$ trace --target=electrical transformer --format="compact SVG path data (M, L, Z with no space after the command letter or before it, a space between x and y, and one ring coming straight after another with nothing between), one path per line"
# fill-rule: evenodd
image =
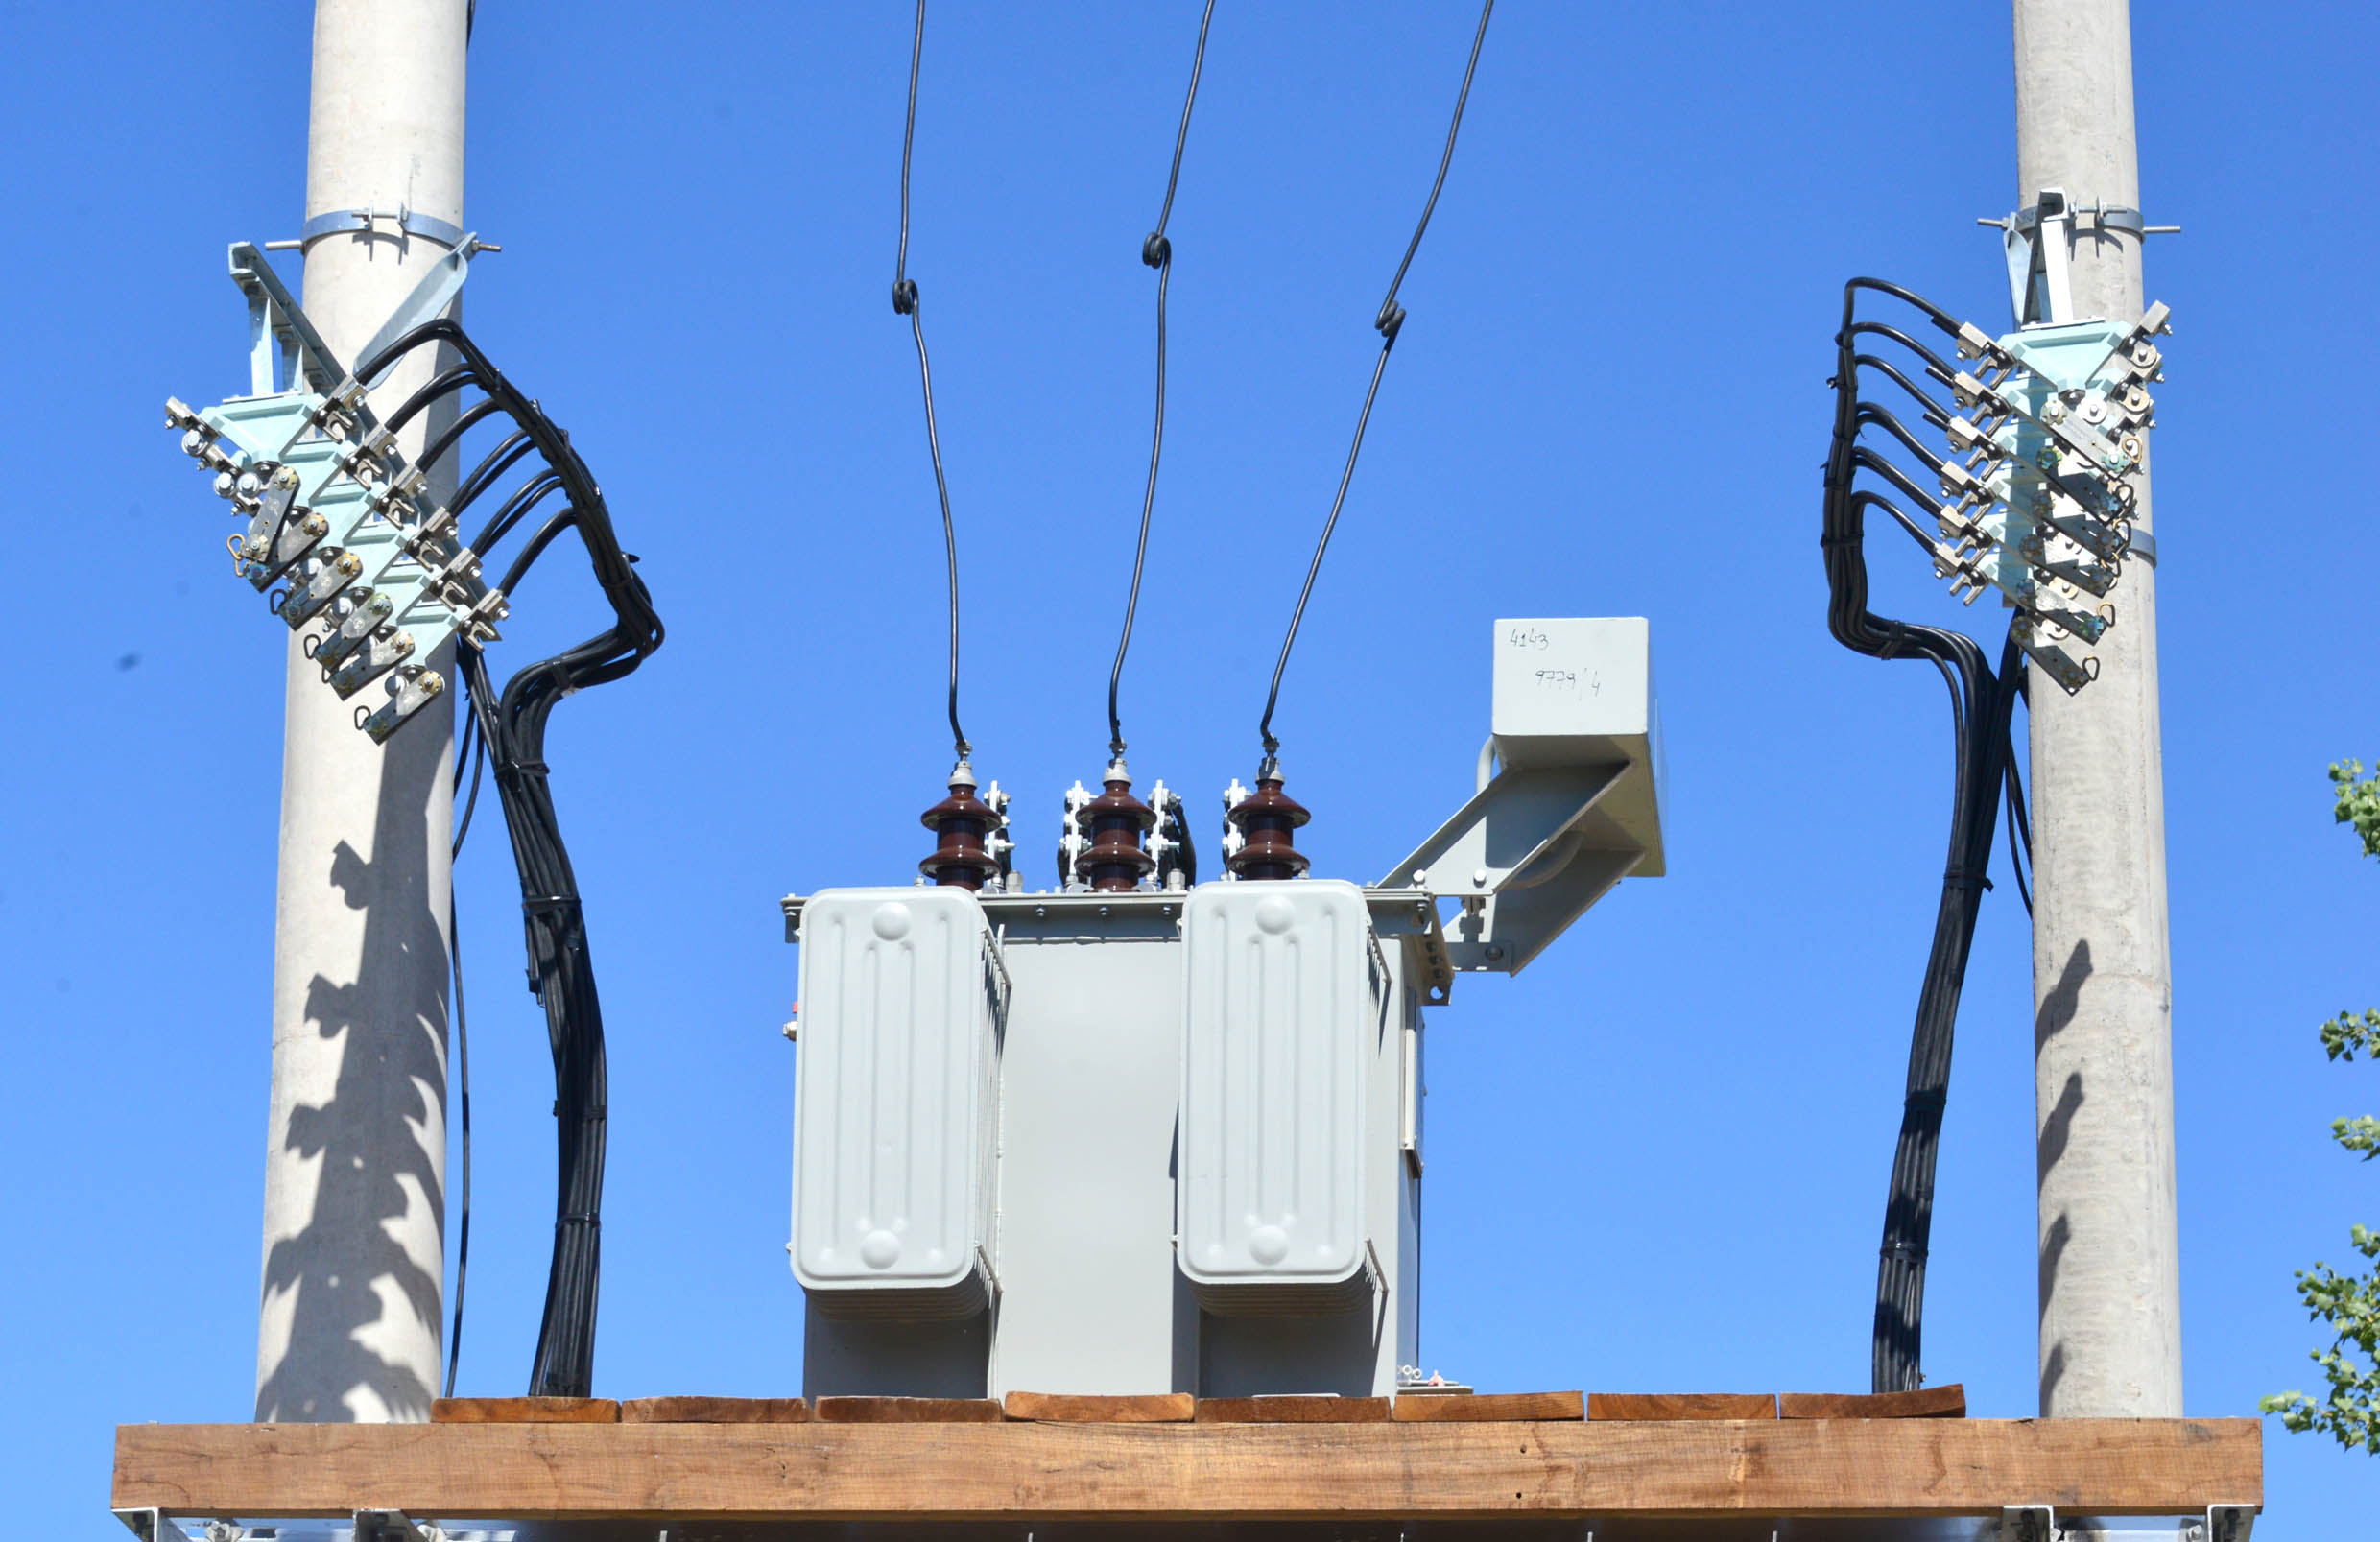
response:
M1129 889L1026 891L1013 874L983 886L839 889L785 900L789 941L800 943L792 1267L806 1294L806 1393L992 1397L1006 1392L1392 1395L1420 1354L1417 1299L1426 1010L1445 1005L1459 972L1516 972L1620 878L1660 872L1661 765L1644 620L1498 621L1492 727L1476 795L1378 885L1313 878L1168 881L1153 871Z

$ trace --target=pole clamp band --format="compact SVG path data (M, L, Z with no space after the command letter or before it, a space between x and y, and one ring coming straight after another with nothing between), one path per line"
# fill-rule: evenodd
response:
M392 212L366 207L327 211L306 219L297 239L266 243L268 249L305 249L318 240L334 234L373 234L382 221L393 225L399 239L416 236L454 249L461 245L466 233L458 225L401 206Z

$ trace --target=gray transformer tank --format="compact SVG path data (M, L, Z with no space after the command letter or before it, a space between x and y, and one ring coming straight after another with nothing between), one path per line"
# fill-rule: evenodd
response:
M1494 758L1483 751L1479 795L1377 887L1317 879L1209 882L1185 890L1038 893L915 887L831 890L785 901L789 939L801 943L792 1264L806 1295L805 1394L998 1397L1008 1392L1395 1395L1400 1368L1417 1364L1424 1008L1443 1004L1460 970L1513 972L1624 874L1659 870L1659 756L1644 621L1498 622Z

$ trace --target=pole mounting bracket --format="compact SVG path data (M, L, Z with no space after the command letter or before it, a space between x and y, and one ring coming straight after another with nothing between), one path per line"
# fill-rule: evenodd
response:
M2073 204L2062 188L2041 189L2034 203L2001 218L1978 217L1977 225L2001 229L2006 250L2012 313L2018 325L2061 324L2074 320L2069 262L2078 236L2144 238L2151 234L2179 234L2179 225L2149 225L2139 208L2103 203Z

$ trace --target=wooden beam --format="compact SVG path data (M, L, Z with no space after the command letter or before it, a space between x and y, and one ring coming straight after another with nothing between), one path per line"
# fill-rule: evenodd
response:
M1323 1423L1384 1422L1391 1417L1391 1404L1388 1398L1293 1394L1275 1394L1246 1397L1199 1397L1194 1417L1201 1423Z
M441 1398L433 1401L431 1422L464 1424L504 1423L615 1423L620 1415L620 1404L613 1399L544 1397L490 1397L487 1398Z
M1487 1422L1527 1420L1577 1420L1585 1416L1581 1392L1574 1391L1489 1394L1407 1394L1396 1399L1392 1417L1400 1422Z
M1660 1421L1773 1419L1778 1416L1775 1394L1727 1394L1724 1393L1639 1394L1592 1393L1587 1396L1586 1416L1591 1420L1619 1421Z
M996 1423L1004 1417L1002 1403L993 1399L885 1396L829 1396L818 1398L811 1408L817 1420L841 1423L893 1424Z
M1025 1391L1007 1392L1002 1408L1009 1419L1072 1423L1155 1423L1191 1421L1197 1401L1192 1393L1172 1393L1126 1395L1054 1394Z
M2262 1501L2261 1429L2256 1419L1798 1420L1273 1424L287 1424L119 1427L112 1495L115 1507L282 1517L343 1516L362 1507L518 1520L964 1521L1487 1519L1499 1517L1996 1515L2003 1505L2044 1504L2086 1513L2171 1514Z
M813 1413L801 1398L734 1398L697 1396L660 1396L621 1402L618 1418L624 1423L788 1423L810 1421Z
M1885 1418L1964 1417L1967 1409L1962 1383L1907 1391L1874 1394L1821 1393L1778 1393L1778 1413L1784 1419L1825 1418Z

